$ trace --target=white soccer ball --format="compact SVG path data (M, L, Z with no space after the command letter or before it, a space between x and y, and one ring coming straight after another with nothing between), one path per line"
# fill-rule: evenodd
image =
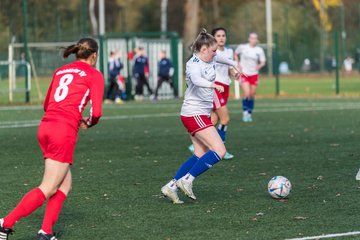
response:
M269 181L268 186L268 191L271 196L276 199L285 198L289 195L292 189L292 186L290 182L286 177L280 176L275 176Z

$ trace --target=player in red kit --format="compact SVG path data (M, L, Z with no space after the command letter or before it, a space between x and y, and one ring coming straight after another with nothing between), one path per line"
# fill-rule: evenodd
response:
M13 210L5 217L0 219L0 240L7 240L9 235L13 232L12 228L18 220L29 215L41 206L47 201L45 213L41 229L37 235L37 239L42 240L57 240L52 231L52 227L57 220L64 202L71 189L72 181L70 167L73 163L73 155L78 135L79 128L86 129L95 125L100 119L102 112L102 104L104 88L104 82L102 74L94 68L97 61L98 51L98 45L96 41L90 38L83 38L77 43L68 47L64 50L63 57L66 58L72 54L76 55L76 61L61 67L55 71L44 104L44 109L45 113L38 130L38 140L41 148L44 154L44 160L45 168L42 182L38 187L27 193ZM81 116L84 108L89 101L91 102L90 116L85 119Z

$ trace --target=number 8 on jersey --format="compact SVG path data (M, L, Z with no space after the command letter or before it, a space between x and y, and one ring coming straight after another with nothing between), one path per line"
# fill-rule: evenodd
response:
M59 102L65 99L68 94L69 90L68 85L71 84L72 81L74 77L72 74L66 74L60 78L59 85L56 90L54 96L55 101L58 102Z

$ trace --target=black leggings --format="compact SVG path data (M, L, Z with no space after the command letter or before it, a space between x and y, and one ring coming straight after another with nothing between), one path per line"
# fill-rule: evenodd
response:
M115 90L115 96L113 97L117 98L120 98L121 94L121 92L118 85L116 81L117 81L116 77L111 79L110 80L109 85L106 96L107 99L112 99L112 95Z
M153 92L150 87L148 81L148 80L145 76L144 74L140 74L136 76L136 81L137 81L135 89L135 94L138 95L143 95L143 91L144 85L146 86L150 94L153 94Z
M178 95L176 90L174 86L174 84L171 78L169 77L171 76L159 76L156 90L155 91L155 97L159 96L158 95L158 91L160 88L163 82L168 82L170 86L173 90L174 94L174 97L177 97Z

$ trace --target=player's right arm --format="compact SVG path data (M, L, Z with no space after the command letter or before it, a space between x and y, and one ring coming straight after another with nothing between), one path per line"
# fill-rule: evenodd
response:
M97 74L94 74L94 79L90 79L90 93L91 107L90 116L86 119L86 123L88 127L91 127L97 124L99 120L102 115L102 104L104 89L104 79L101 73L97 71ZM80 122L80 126L81 128L81 124Z
M188 64L187 68L188 76L188 77L190 80L195 86L207 88L213 88L219 91L219 92L223 92L224 90L223 86L219 85L216 84L211 82L206 79L201 77L201 68L198 64L194 63L195 64Z
M192 63L187 65L187 72L189 80L196 86L201 87L207 88L211 88L212 87L212 83L206 79L202 78L201 73L201 67L199 64L195 63Z

